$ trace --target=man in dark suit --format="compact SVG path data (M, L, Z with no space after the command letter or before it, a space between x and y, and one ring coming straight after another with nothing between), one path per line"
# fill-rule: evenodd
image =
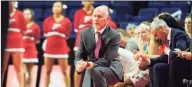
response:
M92 26L89 28L82 31L81 30L80 38L79 47L76 59L75 58L76 70L79 73L86 71L85 75L88 74L89 74L92 80L93 86L85 86L88 87L106 87L110 85L113 85L123 79L123 71L122 66L119 60L118 47L119 49L120 39L120 35L113 29L106 24L108 15L108 8L105 6L100 6L96 8L95 7L92 18L93 26ZM85 83L84 81L83 84Z
M140 59L136 59L136 60L140 60L139 67L141 69L145 69L148 67L150 67L150 76L152 80L152 83L153 87L184 87L183 83L182 85L182 81L184 78L188 78L188 80L191 76L190 67L191 69L190 63L191 61L183 59L178 57L175 51L177 49L183 51L189 48L189 43L190 39L186 34L186 33L180 30L171 28L167 26L167 25L163 20L159 19L155 20L154 20L151 25L151 34L156 38L154 39L163 41L166 46L167 46L164 51L165 54L160 56L161 57L155 58L147 59L140 57Z

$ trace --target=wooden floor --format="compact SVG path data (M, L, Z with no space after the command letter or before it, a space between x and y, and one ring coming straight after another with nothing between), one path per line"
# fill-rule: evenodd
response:
M9 65L8 68L7 80L6 84L7 82L6 87L19 87L18 82L16 75L16 73L15 69L13 65ZM32 73L34 77L33 79L33 83L32 81L33 87L37 86L36 85L37 73L38 68L36 64L33 68L33 72L32 70L33 73Z

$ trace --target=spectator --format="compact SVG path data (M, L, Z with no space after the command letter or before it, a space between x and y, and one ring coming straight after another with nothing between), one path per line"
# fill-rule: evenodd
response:
M192 14L188 14L185 19L185 29L189 37L192 39L192 26L191 28L192 24L191 26L192 21L191 23L192 18ZM184 51L182 51L176 52L179 57L184 59L191 60L192 60L192 52L191 54L192 50L192 41L190 41L190 48L188 50Z
M128 87L126 86L129 85L136 87L146 87L146 85L148 85L150 83L149 72L148 70L142 71L144 70L139 70L137 62L133 59L134 54L131 52L125 49L121 48L119 48L118 52L120 55L120 61L123 67L124 75L124 82L120 82L115 85L115 87L126 87L124 86Z
M129 37L134 37L134 30L136 27L136 25L135 24L131 24L129 23L126 28L126 32L127 32Z
M132 50L138 50L138 47L136 38L132 37L129 37L127 33L127 32L122 29L117 29L117 32L119 32L121 41L121 46L126 47L124 48L132 52L134 51Z
M144 53L148 53L148 49L150 49L148 47L150 43L150 27L149 26L144 23L146 22L142 23L137 27L136 26L135 32L135 36L137 40L138 44L139 51Z
M188 14L185 19L185 29L190 38L192 38L192 14Z

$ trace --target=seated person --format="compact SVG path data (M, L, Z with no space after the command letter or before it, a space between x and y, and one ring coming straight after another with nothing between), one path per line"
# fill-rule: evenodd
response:
M185 27L186 33L190 36L188 37L192 38L192 26L191 28L192 24L191 26L192 22L192 14L188 14L185 19Z
M134 37L134 31L137 26L137 25L129 23L126 28L126 32L127 32L129 37Z
M133 53L125 49L121 48L119 48L118 52L120 55L120 61L123 67L124 75L124 83L122 82L117 83L115 86L116 87L124 87L126 85L131 85L135 87L144 87L150 82L149 79L150 79L148 74L149 72L148 70L142 71L144 70L139 70L137 62L135 61L133 57L134 55Z
M121 46L130 51L133 52L133 50L138 50L137 42L136 38L132 37L129 37L126 31L122 29L117 29L117 32L119 32L121 41Z
M148 47L150 43L150 29L149 25L145 24L145 22L141 23L137 28L136 26L135 33L135 38L137 39L139 51L144 53L148 53Z
M162 40L162 42L166 44L166 46L164 52L165 54L159 57L151 59L147 59L142 57L138 58L140 63L139 64L139 68L144 70L150 67L150 76L152 80L153 84L153 87L184 87L183 82L182 84L182 79L187 78L185 79L189 79L191 74L190 73L190 61L179 58L174 51L176 49L185 50L189 48L189 44L188 42L189 38L186 34L186 33L178 29L175 29L168 26L166 22L160 19L156 19L158 20L154 20L151 25L151 34L155 37L156 41L158 39ZM141 58L143 59L140 59Z

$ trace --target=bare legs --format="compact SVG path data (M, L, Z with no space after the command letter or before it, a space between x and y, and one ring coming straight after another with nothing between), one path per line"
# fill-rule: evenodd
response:
M70 87L70 75L69 71L70 73L70 68L68 64L68 59L66 58L61 58L59 59L58 60L59 64L61 68L62 73L64 77L64 83L65 83L67 87ZM46 87L48 87L50 82L50 76L54 62L54 59L52 58L45 58L46 73Z

